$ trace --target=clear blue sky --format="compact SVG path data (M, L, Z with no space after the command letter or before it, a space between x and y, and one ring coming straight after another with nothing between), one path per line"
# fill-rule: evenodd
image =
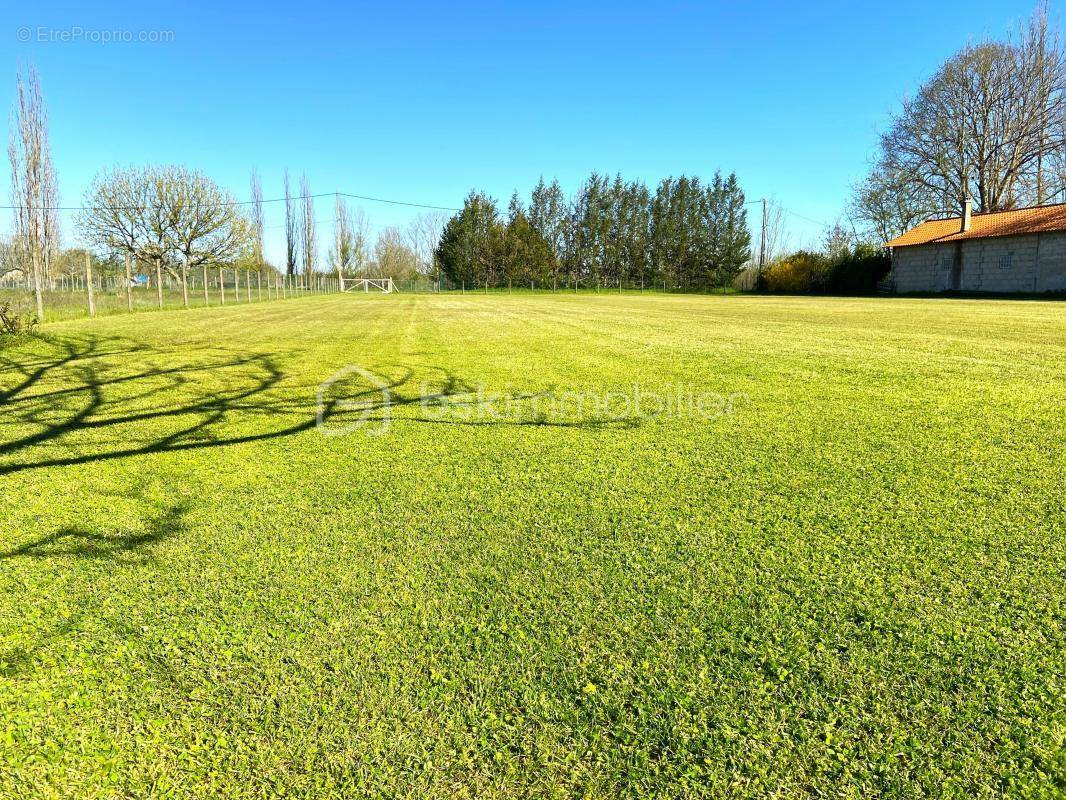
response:
M245 200L251 167L259 168L266 198L282 195L282 168L308 173L313 191L343 191L455 207L471 187L485 188L505 205L513 188L526 195L541 174L558 177L571 192L592 169L655 181L669 174L735 171L750 199L772 195L795 214L828 222L840 215L852 181L860 177L888 112L947 57L969 40L1000 35L1032 12L1033 0L969 0L964 4L833 2L593 3L322 3L161 3L116 1L103 8L80 3L6 3L0 14L0 104L12 108L16 63L36 62L51 115L53 151L64 205L77 204L97 169L117 164L182 163L199 168ZM162 44L61 40L78 28L84 31L170 31L173 40ZM368 203L361 205L376 226L406 223L411 210ZM268 256L279 253L281 206L268 207ZM818 238L822 226L790 216L794 244ZM320 200L318 220L331 218L331 203Z

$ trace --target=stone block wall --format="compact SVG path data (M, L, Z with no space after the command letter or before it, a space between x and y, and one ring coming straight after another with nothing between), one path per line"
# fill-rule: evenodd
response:
M961 242L900 247L893 250L893 275L897 292L940 292L952 289L952 272L957 252L961 261L960 290L966 292L1008 293L1066 291L1066 231L1049 233L967 240Z

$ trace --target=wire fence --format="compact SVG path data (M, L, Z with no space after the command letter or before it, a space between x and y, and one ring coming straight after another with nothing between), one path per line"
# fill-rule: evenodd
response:
M287 276L270 271L262 272L211 268L205 282L202 270L189 274L185 288L177 276L165 272L158 284L153 277L138 276L130 283L121 275L95 275L90 281L83 275L61 275L46 281L42 294L46 321L59 321L86 317L165 309L216 307L273 301L341 292L341 281L336 274L317 273ZM415 278L392 279L391 292L402 294L434 294L485 295L602 294L688 292L686 288L664 280L626 280L565 276L544 280L499 280L488 282L450 281L443 277L422 275ZM9 274L0 280L0 304L8 303L15 314L35 317L36 307L32 278ZM344 277L344 291L382 295L379 280L360 275Z
M490 281L450 281L443 277L438 279L428 275L417 279L394 279L396 291L411 293L431 293L452 292L464 294L512 294L583 293L605 294L616 293L694 293L694 289L666 279L627 279L561 275L547 280L513 279L502 278ZM703 291L704 293L723 294L735 293L737 288L725 287Z
M214 307L280 300L340 292L338 276L319 273L287 276L268 271L222 269L212 268L204 279L203 271L190 272L184 286L178 277L165 272L158 283L154 277L137 276L132 282L118 275L95 275L90 279L83 275L60 275L45 281L42 291L45 321L58 321L83 317L165 309ZM36 301L32 278L9 274L0 280L0 304L8 304L14 314L36 317Z

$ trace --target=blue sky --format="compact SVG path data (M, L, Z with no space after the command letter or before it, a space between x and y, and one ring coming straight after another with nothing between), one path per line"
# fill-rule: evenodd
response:
M749 197L774 196L789 210L793 245L814 240L843 210L851 182L861 176L888 113L947 57L970 40L1001 35L1032 12L1033 0L970 0L965 4L831 2L625 3L401 3L168 4L123 1L96 8L84 3L6 4L0 16L0 104L12 108L16 64L36 62L51 115L53 152L64 206L79 203L92 176L104 166L178 162L201 169L242 199L248 198L248 172L258 167L268 199L282 195L282 170L306 171L314 192L341 191L446 206L457 206L471 187L485 188L505 205L513 188L525 196L540 175L557 176L569 192L593 169L656 182L669 174L735 171ZM363 202L374 227L408 222L412 209ZM166 31L172 41L151 43L98 41L109 31ZM280 253L282 206L267 207L268 256ZM327 236L332 203L321 200L317 215Z

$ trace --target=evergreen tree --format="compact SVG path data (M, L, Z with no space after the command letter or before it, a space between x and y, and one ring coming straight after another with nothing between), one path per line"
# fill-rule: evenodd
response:
M566 258L570 236L570 215L567 202L558 180L554 180L550 185L546 185L542 176L532 193L527 216L532 227L549 245L553 261L551 268L553 278L557 276L561 265Z
M750 232L748 228L743 193L738 184L734 173L723 179L721 172L716 172L713 181L705 190L705 220L704 225L706 249L697 288L713 288L731 285L745 262L750 258Z
M450 219L443 230L436 254L443 275L455 286L498 285L502 272L502 248L504 231L499 219L495 201L484 193L472 191L465 200L463 209Z
M512 199L509 209L509 218L503 238L503 258L505 273L508 281L526 284L531 280L543 286L551 280L555 261L554 256L548 243L532 225L516 195Z
M608 270L607 263L611 255L612 201L611 187L606 177L593 172L582 187L574 203L572 218L572 249L570 255L569 271L574 278L589 281L596 281Z
M619 195L617 211L619 230L619 279L629 283L642 285L649 277L650 219L650 193L643 183L635 181L625 185Z
M698 287L700 264L707 261L707 236L702 220L705 201L699 179L682 176L676 179L668 178L660 182L652 208L652 260L668 283L684 290Z
M732 286L737 276L751 257L751 233L748 225L744 191L740 187L735 173L730 173L724 184L724 199L722 205L721 235L717 266L717 286Z

